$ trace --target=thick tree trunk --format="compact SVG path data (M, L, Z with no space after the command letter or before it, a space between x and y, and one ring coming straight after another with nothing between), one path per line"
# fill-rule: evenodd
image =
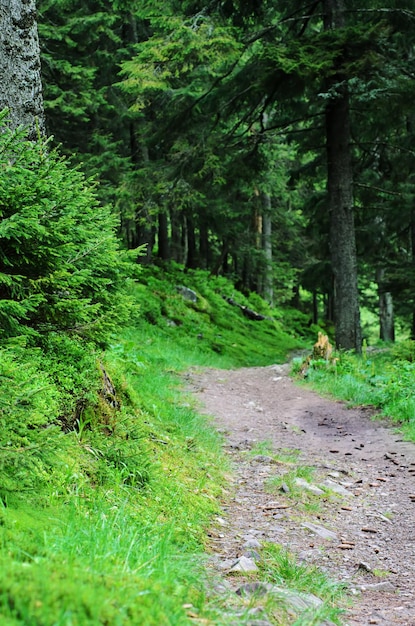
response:
M359 304L356 249L353 208L353 177L351 161L349 99L347 82L344 76L337 74L328 81L327 90L331 95L326 108L326 129L329 207L331 221L330 232L330 242L332 266L335 280L334 310L336 329L336 346L342 348L355 350L360 354L362 341ZM344 9L342 0L325 0L325 29L334 29L344 26Z
M271 206L271 198L269 194L264 193L262 196L263 210L263 248L265 259L265 267L263 283L263 297L269 304L273 305L273 278L272 263L273 259L272 242L272 229Z
M8 108L10 125L13 129L23 125L28 129L27 134L29 139L36 140L39 135L45 135L45 128L41 76L39 43L37 29L35 0L0 0L0 74L1 78L0 101L0 110Z

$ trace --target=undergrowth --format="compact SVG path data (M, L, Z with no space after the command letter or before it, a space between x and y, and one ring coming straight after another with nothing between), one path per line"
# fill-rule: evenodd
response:
M415 341L405 341L395 346L372 350L364 349L362 356L351 353L340 353L330 364L323 360L311 362L306 374L305 381L321 393L329 394L346 401L351 406L364 406L373 407L374 417L379 416L388 418L405 436L409 440L415 441L415 399L414 395L415 377ZM302 361L296 358L293 363L293 375L300 373Z
M129 328L121 328L105 351L85 339L58 332L48 333L36 349L19 336L3 344L0 355L0 463L2 478L0 486L0 622L6 626L165 626L181 626L197 623L220 625L250 622L244 602L235 596L230 604L214 594L204 566L207 530L220 509L228 468L222 452L220 437L183 391L183 371L192 366L236 367L242 365L265 365L284 360L288 351L302 347L307 333L292 332L281 311L271 309L260 299L239 294L222 278L212 279L205 273L184 274L176 266L170 274L164 270L142 270L142 281L129 284L130 298L136 302L137 311L131 310ZM228 304L223 295L271 319L248 321L240 307ZM194 292L196 300L187 300L176 287L185 285ZM104 387L115 387L115 394Z
M191 364L208 365L214 362L218 367L259 366L285 361L290 352L304 347L305 341L314 337L316 328L309 328L307 316L293 309L272 308L256 294L245 295L236 291L232 283L224 277L211 275L204 270L183 271L179 266L172 264L167 270L161 267L144 268L138 281L132 289L132 293L139 305L139 313L135 325L143 334L142 348L151 345L151 352L164 351L166 344L174 344L182 364L184 358ZM245 307L265 317L260 321L252 321L245 316L241 307ZM182 286L192 290L193 300L183 295ZM225 298L230 299L237 304L231 305Z

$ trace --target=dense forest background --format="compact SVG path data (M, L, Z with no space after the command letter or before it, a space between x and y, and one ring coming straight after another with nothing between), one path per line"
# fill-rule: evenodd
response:
M359 307L363 304L379 315L380 338L393 340L395 318L406 332L415 333L415 231L413 163L414 17L410 1L389 1L241 2L229 0L216 2L84 2L39 0L38 13L47 131L87 174L99 177L98 196L103 204L111 203L120 220L120 235L129 249L146 244L145 255L137 257L140 264L174 260L190 268L203 268L230 276L242 291L255 290L269 301L306 307L314 322L336 323L337 344L361 350Z

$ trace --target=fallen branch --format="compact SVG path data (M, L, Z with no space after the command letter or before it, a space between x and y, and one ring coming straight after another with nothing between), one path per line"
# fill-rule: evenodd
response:
M242 312L245 317L254 321L259 321L267 319L273 319L263 315L256 312L244 305L238 303L231 298L223 295L223 299L230 304L239 308Z

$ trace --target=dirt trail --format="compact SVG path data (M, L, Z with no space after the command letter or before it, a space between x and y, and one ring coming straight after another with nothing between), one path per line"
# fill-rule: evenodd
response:
M226 447L235 467L235 481L231 499L224 511L223 528L211 539L215 567L224 572L245 550L246 536L254 537L259 541L275 542L288 548L304 562L317 565L329 573L331 578L347 582L353 597L353 604L344 621L351 626L364 626L368 624L415 626L415 445L405 442L383 422L373 421L369 410L348 409L342 403L322 398L315 393L296 384L287 376L288 366L274 366L266 368L250 368L231 371L217 370L195 370L188 375L190 385L207 413L214 416L216 426L225 433ZM283 473L287 468L265 453L256 455L246 452L264 441L270 442L274 452L296 449L301 451L298 461L304 466L315 466L314 486L326 484L334 491L341 492L338 497L320 499L321 507L317 512L298 510L283 492L270 493L265 486L270 477ZM279 508L283 502L291 502L289 509Z

